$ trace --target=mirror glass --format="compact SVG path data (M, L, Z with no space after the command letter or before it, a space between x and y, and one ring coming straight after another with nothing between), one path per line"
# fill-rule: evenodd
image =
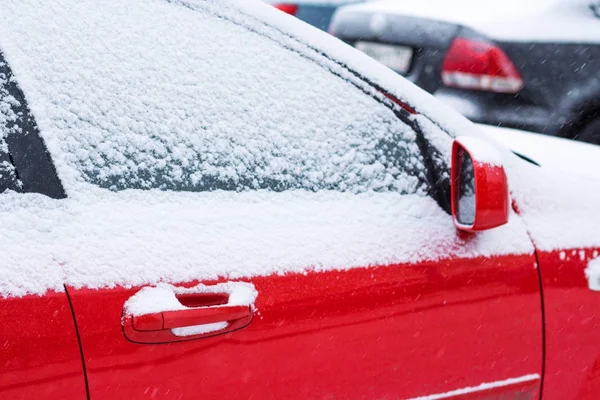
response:
M456 199L456 218L460 224L468 226L473 225L475 220L475 184L473 164L472 160L469 154L461 148L458 153L458 176L455 177L458 190L455 191L457 198Z

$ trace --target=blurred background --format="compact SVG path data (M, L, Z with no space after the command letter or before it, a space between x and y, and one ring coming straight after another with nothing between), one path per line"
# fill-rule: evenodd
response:
M523 130L596 144L600 144L600 1L580 0L512 0L490 1L456 0L392 0L374 1L352 0L312 0L284 3L268 0L273 6L337 37L387 66L448 104L473 121L481 124Z

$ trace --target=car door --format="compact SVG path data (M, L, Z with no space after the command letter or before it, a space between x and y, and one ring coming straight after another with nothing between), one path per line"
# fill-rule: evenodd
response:
M200 396L208 398L408 398L451 395L468 398L538 398L542 368L541 307L535 259L522 224L514 213L508 226L468 236L456 231L450 217L431 198L412 195L306 194L292 192L256 198L251 193L207 194L213 198L182 199L170 194L150 206L124 202L110 203L118 212L101 206L103 220L116 227L130 226L132 220L145 221L140 231L120 232L116 228L102 238L104 248L137 253L138 244L149 254L136 261L152 269L152 262L163 264L162 280L174 284L84 287L68 286L80 331L91 397L172 398ZM214 278L193 278L194 273L209 276L211 259L228 264L225 270L214 264ZM171 276L183 266L193 271L187 280ZM298 270L288 263L300 260L309 267ZM233 296L252 299L248 302L230 301ZM370 258L386 260L369 266ZM257 263L265 273L256 273ZM92 256L99 251L90 246ZM151 254L159 248L163 254Z
M138 23L130 23L127 2L111 1L102 7L65 0L50 5L15 2L7 6L14 19L0 27L0 46L11 52L16 76L27 78L23 88L68 198L24 207L23 216L30 219L42 213L47 229L24 241L47 263L58 264L75 314L90 398L350 398L537 398L542 381L542 322L539 284L533 248L521 219L513 213L507 226L475 234L459 233L440 202L445 190L432 176L448 174L443 162L434 163L416 116L399 107L343 66L265 26L259 27L206 5L150 2L134 10ZM432 143L451 143L449 137L431 125ZM28 29L28 18L36 18L36 29ZM29 54L43 54L43 59L29 59Z
M1 399L86 399L86 390L81 355L71 308L60 277L60 267L54 264L36 265L34 269L23 268L22 260L31 252L27 239L30 233L41 226L42 220L28 221L33 224L22 230L20 203L29 201L24 191L38 190L44 193L44 189L38 180L51 167L43 152L39 154L38 137L27 122L29 114L10 72L0 52L0 194L0 260L0 393ZM57 194L50 191L45 191L50 195Z

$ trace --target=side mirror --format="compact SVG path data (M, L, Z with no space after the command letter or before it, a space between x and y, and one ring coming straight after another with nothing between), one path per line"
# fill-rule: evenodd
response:
M472 137L459 137L454 140L452 148L451 175L451 198L452 212L455 225L458 229L470 232L488 230L506 224L509 217L509 202L507 178L502 163L502 157L498 150L484 140Z

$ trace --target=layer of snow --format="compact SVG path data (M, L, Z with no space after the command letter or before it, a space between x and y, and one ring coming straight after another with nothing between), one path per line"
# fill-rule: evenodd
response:
M386 14L411 16L442 21L469 27L496 39L511 41L566 42L600 43L600 21L589 8L590 0L515 0L493 1L465 0L390 0L386 1L371 2L340 8L334 19L342 18L345 13L366 13L376 15Z
M183 287L179 287L164 283L159 284L153 287L147 287L143 288L139 291L126 302L124 307L127 313L134 316L156 313L166 311L171 311L184 310L190 308L181 304L175 295L206 293L214 293L219 294L224 293L229 295L227 306L253 305L258 294L252 283L242 282L226 282L213 285L207 285L199 284L190 288Z
M509 187L511 191L511 197L515 202L537 248L544 251L553 251L567 249L596 249L600 247L600 235L598 229L600 225L600 214L597 209L600 202L600 180L589 178L552 169L541 167L522 161L519 168L508 168ZM586 256L591 255L592 251L587 251Z
M470 393L485 392L496 388L510 386L526 382L540 380L540 374L530 374L519 377L498 381L483 383L477 386L463 388L443 393L428 395L416 398L408 399L411 400L437 400L451 398L458 396L470 394Z
M325 67L270 39L231 22L226 7L217 7L208 2L194 3L198 10L155 0L139 0L134 8L129 0L103 2L71 0L47 2L29 1L6 2L0 15L0 45L22 87L68 193L72 195L83 180L111 189L133 188L201 191L219 189L329 189L361 192L370 190L409 193L418 192L424 168L419 158L414 133L389 110L346 81L336 77Z
M356 50L264 4L251 1L225 0L167 3L151 0L140 0L136 7L123 0L100 3L70 0L51 1L5 1L0 18L0 45L25 93L71 198L55 201L39 195L4 194L0 206L0 293L7 296L61 289L64 283L80 287L128 286L220 278L232 279L277 273L350 268L453 258L533 253L522 219L512 214L508 225L466 238L456 232L452 220L430 197L394 194L394 190L416 191L416 183L402 171L388 178L369 156L378 138L397 134L410 139L404 125L360 91L379 97L375 90L340 65L345 64L436 122L425 128L428 137L440 127L454 136L482 136L478 128L422 90ZM187 154L204 150L198 132L207 127L220 135L212 138L216 152L209 155L233 168L216 169L217 176L228 179L243 176L246 163L236 164L241 158L267 157L273 168L290 160L268 149L289 149L287 139L307 144L316 154L297 154L300 160L331 162L323 156L324 148L343 151L358 138L373 139L358 145L354 160L336 160L347 174L347 192L294 190L278 193L264 191L185 193L133 190L114 193L85 184L86 179L132 173L172 161L191 162ZM537 243L550 248L600 244L600 238L587 227L599 226L594 193L588 206L567 196L583 195L566 177L560 186L553 175L543 176L500 146L510 182ZM176 186L192 180L174 170L163 170L168 183ZM300 187L313 189L309 168L299 171ZM317 182L329 180L338 167L322 170ZM181 148L172 140L177 133L187 139ZM332 79L327 70L341 76L361 90L343 81ZM103 157L124 162L107 165ZM571 229L575 233L565 240L561 237ZM139 185L154 185L140 177ZM373 188L383 191L353 194ZM259 152L243 155L248 147ZM316 134L326 145L313 141ZM261 139L261 130L271 135ZM134 163L123 160L133 155Z
M159 284L154 287L144 287L129 299L125 302L124 308L127 313L134 316L170 311L185 310L191 308L185 306L179 302L176 295L181 294L208 293L225 293L229 295L227 306L253 306L258 294L253 284L242 282L227 282L208 286L201 284L188 288L178 287L167 284ZM216 323L206 324L177 328L171 330L174 335L179 336L188 336L202 334L225 329L229 323L225 322L218 322Z
M177 328L170 329L175 336L183 337L209 333L222 330L228 326L228 322L216 322L218 323L205 324L193 326Z
M499 150L495 147L488 140L467 136L461 136L455 139L468 151L474 162L496 166L502 166L503 162L502 155Z
M506 147L530 158L545 168L567 172L600 180L600 146L589 144L582 142L545 135L512 129L483 125L478 126L485 134Z
M48 289L60 289L64 283L78 287L98 288L119 285L127 286L224 278L233 279L276 274L351 268L463 257L468 258L501 254L531 254L533 250L524 226L517 216L512 215L507 225L472 237L463 237L457 233L451 218L429 197L388 193L353 193L292 191L280 192L243 192L175 193L156 190L111 192L101 191L85 198L54 200L40 195L5 193L0 204L0 272L0 293L6 296L41 293Z
M589 262L587 267L584 271L586 277L588 281L589 289L596 291L600 291L600 258L595 258L590 261Z

